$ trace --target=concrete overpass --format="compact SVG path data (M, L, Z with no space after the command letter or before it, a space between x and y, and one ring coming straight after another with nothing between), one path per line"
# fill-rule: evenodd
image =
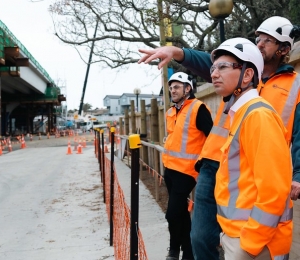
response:
M36 116L40 115L42 119L40 123L42 125L47 118L48 131L53 130L56 123L56 110L61 106L61 102L67 100L61 93L60 89L38 62L29 52L26 48L13 34L1 20L0 22L0 87L1 91L0 104L1 113L0 128L0 136L19 134L36 133L39 127L34 124L33 120Z

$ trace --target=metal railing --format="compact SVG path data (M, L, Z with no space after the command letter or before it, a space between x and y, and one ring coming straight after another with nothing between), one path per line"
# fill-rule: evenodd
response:
M162 154L164 149L161 145L153 143L154 142L141 141L142 146L140 149L140 178L143 179L143 174L145 168L152 173L154 178L155 196L156 201L159 201L159 187L163 178L164 167L162 161ZM117 149L118 153L116 155L120 160L126 161L126 163L129 167L131 164L131 156L129 148L128 141L129 136L125 135L116 135L116 138L121 138L117 142Z

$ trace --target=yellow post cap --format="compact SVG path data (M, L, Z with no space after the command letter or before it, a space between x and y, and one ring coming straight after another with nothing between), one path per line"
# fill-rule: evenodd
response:
M115 132L115 127L111 127L110 130L111 133Z
M104 131L102 128L100 131L101 134L105 132Z
M141 143L140 136L139 134L133 134L129 136L129 143L130 149L137 149L141 147Z

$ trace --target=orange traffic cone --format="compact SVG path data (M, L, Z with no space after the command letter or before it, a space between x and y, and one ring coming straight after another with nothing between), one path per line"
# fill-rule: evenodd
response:
M70 141L68 141L67 155L72 154L72 151Z
M8 151L11 152L12 152L12 147L10 139L8 141Z
M77 148L77 154L82 154L82 147L80 141Z
M50 135L48 131L47 135L47 139L50 139Z
M21 142L21 149L24 149L26 146L25 141L23 136L22 135Z
M6 145L7 145L6 140L7 139L3 139L2 142L3 147L2 150L5 149Z
M1 143L0 146L0 156L3 154L2 147Z

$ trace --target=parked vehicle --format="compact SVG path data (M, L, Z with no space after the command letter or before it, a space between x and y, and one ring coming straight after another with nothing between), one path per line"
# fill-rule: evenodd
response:
M89 130L93 129L93 126L94 122L92 121L84 121L79 123L80 127L80 129L84 132L91 131Z
M65 123L65 127L68 129L74 129L75 124L74 123L74 122L70 120L66 120Z
M91 131L94 127L95 126L100 124L97 119L97 118L94 117L90 115L86 115L85 117L79 119L79 128L84 132Z

